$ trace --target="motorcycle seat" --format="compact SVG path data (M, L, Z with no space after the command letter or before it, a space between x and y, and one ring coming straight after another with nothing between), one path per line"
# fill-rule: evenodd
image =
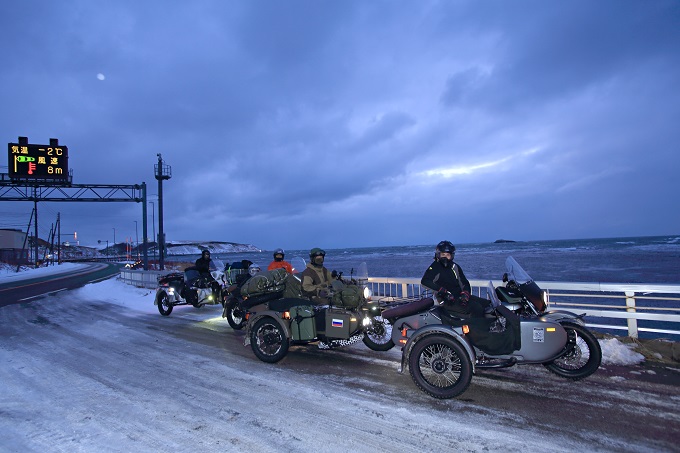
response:
M386 319L394 319L412 315L428 309L434 305L434 300L431 298L424 298L416 301L384 310L381 314L382 317Z

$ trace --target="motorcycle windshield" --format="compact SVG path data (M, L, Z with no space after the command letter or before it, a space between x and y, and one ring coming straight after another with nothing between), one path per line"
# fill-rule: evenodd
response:
M293 269L293 274L297 274L302 272L305 270L306 266L306 262L302 257L296 256L290 260L290 263Z
M506 260L506 268L509 280L514 280L518 285L520 290L539 312L545 310L545 304L543 296L543 292L540 287L536 284L526 271L521 267L513 257L508 257Z
M367 281L368 280L368 276L367 263L363 262L359 264L359 266L355 269L355 273L356 279L363 281Z
M532 279L513 257L509 256L506 260L506 269L508 276L508 280L514 280L517 284L521 284L526 283L532 281Z

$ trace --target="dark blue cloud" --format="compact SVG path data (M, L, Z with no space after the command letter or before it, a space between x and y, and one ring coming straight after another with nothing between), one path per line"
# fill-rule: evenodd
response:
M677 166L680 66L680 8L675 1L476 2L472 1L403 3L290 1L104 2L76 1L64 3L32 0L2 5L5 24L0 32L0 88L5 107L0 116L0 129L8 142L20 135L39 143L53 136L69 146L75 183L147 183L152 197L157 191L152 169L159 152L173 169L173 178L165 183L167 233L171 238L240 241L267 247L335 246L426 243L455 229L456 241L662 234L672 233L680 219L671 207L680 188L673 171ZM81 237L101 238L117 224L122 234L139 219L140 205L61 205L67 228L82 230ZM540 221L493 222L489 219L510 218L519 206L533 206ZM30 205L4 203L0 210L30 212Z

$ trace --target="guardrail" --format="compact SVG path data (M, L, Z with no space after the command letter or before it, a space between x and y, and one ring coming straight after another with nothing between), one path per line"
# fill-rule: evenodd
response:
M160 271L149 270L149 271L138 270L122 269L119 277L123 282L137 287L150 288L156 288L158 285L158 276L165 275L175 271L164 270Z
M637 338L640 332L680 336L680 285L592 283L551 282L535 282L548 293L548 309L559 309L579 314L586 313L587 325L594 328L627 331L628 336ZM415 298L429 290L421 287L419 278L395 278L369 277L368 281L375 298L387 300L395 300L407 298ZM470 280L473 292L481 297L487 298L486 290L489 280ZM494 286L501 286L503 282L491 280Z
M680 336L680 285L596 283L548 282L536 282L540 287L548 292L548 309L559 309L579 314L586 313L586 322L589 327L618 331L626 331L628 336L637 338L640 332ZM368 284L376 298L388 301L397 299L414 298L426 292L428 288L422 288L418 278L397 278L369 277ZM126 283L139 287L156 288L158 276L167 274L171 271L148 271L122 269L119 278ZM486 288L489 280L470 280L474 293L481 297L487 297ZM491 280L494 286L500 286L503 282Z

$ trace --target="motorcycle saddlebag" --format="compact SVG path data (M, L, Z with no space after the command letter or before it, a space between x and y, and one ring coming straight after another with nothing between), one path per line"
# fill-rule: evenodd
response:
M350 339L350 333L355 331L358 327L357 317L346 311L330 308L326 310L325 319L326 326L325 333L326 337L340 339Z
M281 268L270 271L264 271L255 275L246 281L240 290L243 297L249 297L274 292L282 292L285 288L285 280L288 275L285 269Z
M333 305L338 306L349 308L355 308L359 306L363 299L363 288L359 286L353 285L345 285L342 289L338 291L334 294L332 299Z
M285 298L301 298L301 283L298 277L294 275L288 275L284 281L285 287L283 294Z
M315 314L312 306L304 305L298 305L290 308L292 339L296 341L302 341L311 340L316 337L315 318Z

